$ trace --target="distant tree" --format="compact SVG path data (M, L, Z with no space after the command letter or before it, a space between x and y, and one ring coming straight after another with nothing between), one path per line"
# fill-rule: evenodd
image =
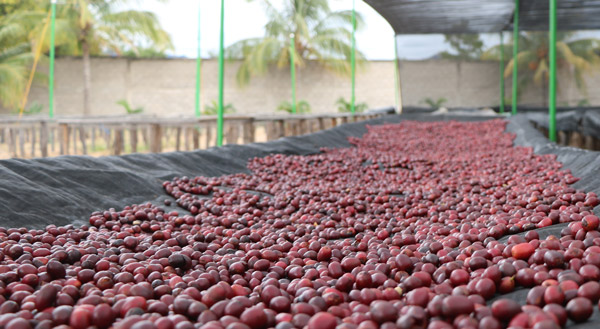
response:
M6 107L13 109L17 109L24 92L26 86L29 73L30 64L33 59L33 55L31 51L31 46L28 40L27 29L17 15L13 14L0 16L0 102Z
M227 57L231 59L243 59L242 63L237 72L237 81L239 85L246 85L253 76L264 74L273 63L280 67L289 67L290 59L290 34L295 33L295 64L302 67L308 59L317 61L324 67L342 75L349 75L351 71L350 61L352 50L351 44L352 18L352 10L336 11L331 11L327 0L278 0L277 4L282 4L282 8L274 5L275 1L269 0L259 0L264 6L268 21L265 27L265 37L254 38L238 41L226 49ZM358 64L364 63L364 55L356 50L356 59ZM363 25L362 15L356 13L357 29Z
M517 56L517 63L519 71L518 83L521 88L532 82L540 87L543 106L547 106L548 96L549 61L548 40L548 34L544 32L522 32L519 37L519 52ZM573 75L576 85L586 98L588 93L584 77L591 67L600 64L600 57L597 53L600 49L600 39L590 38L578 38L574 32L558 32L557 37L557 67L568 67ZM504 73L505 77L511 76L515 62L512 56L512 43L504 47L504 58L510 59L506 66ZM482 55L482 59L499 60L500 48L497 44L489 49Z
M479 34L446 34L444 37L446 43L450 45L452 52L445 51L439 54L441 57L446 59L465 60L479 60L483 52L483 48L484 44Z
M91 81L90 56L103 54L120 55L126 54L135 55L156 54L172 48L170 37L162 28L155 14L147 11L124 9L124 5L133 1L129 0L62 0L57 4L56 25L56 47L57 55L79 55L83 56L84 95L83 114L89 114ZM14 104L16 99L21 97L25 86L33 53L43 39L42 50L45 54L49 49L50 30L46 29L46 35L42 36L42 32L46 23L50 5L50 1L28 0L0 0L0 62L1 102ZM14 81L6 84L5 81Z
M136 52L140 45L150 45L156 49L167 49L172 48L170 36L162 28L155 14L148 11L127 9L123 10L122 6L130 1L124 0L68 0L57 9L57 33L66 36L59 48L59 54L76 55L82 55L83 59L84 93L84 116L91 112L90 105L91 80L90 59L91 54L101 54L112 51L118 55L128 50Z
M339 97L335 103L338 109L338 112L343 113L350 113L352 109L352 106L351 101L347 101L344 97ZM367 103L363 102L359 103L355 103L355 113L359 113L363 112L368 109L368 107Z
M296 104L296 112L297 114L301 114L310 113L311 111L311 107L309 103L307 101L303 100L299 100ZM277 106L277 111L280 111L289 113L293 113L292 103L286 100L287 101L283 101Z
M201 114L208 115L217 115L218 113L219 108L219 104L217 100L211 100L211 102L207 104L205 104L204 110ZM226 114L231 114L236 112L236 109L233 104L229 103L223 106L223 113Z

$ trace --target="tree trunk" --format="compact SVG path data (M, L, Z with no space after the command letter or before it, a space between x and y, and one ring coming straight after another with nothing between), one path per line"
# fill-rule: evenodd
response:
M91 86L91 73L90 52L89 45L85 37L82 41L83 68L84 87L83 94L84 101L83 108L83 112L84 116L89 116L91 112L90 98Z

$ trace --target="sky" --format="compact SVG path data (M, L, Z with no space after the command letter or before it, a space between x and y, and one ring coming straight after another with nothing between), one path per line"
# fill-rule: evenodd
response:
M220 0L140 0L131 4L132 8L152 11L156 13L162 25L172 38L175 49L169 55L175 57L197 58L198 19L200 8L201 52L202 58L218 52L219 40ZM383 17L363 1L356 0L356 10L363 15L365 22L364 28L356 32L357 48L364 53L369 60L390 60L394 58L394 34L392 28ZM264 36L263 28L267 21L260 0L251 1L245 0L225 0L225 46L244 39ZM444 36L439 33L429 35L411 35L397 36L400 59L418 60L427 59L443 51L450 51L449 46L444 41ZM330 6L332 10L347 10L352 8L352 0L330 0ZM499 43L499 34L482 34L481 38L484 43L484 49L488 48ZM593 37L599 37L600 32L580 32L578 36ZM505 32L505 40L509 40L510 32ZM275 5L282 0L274 0Z
M170 55L177 57L195 58L197 53L197 30L199 5L201 5L200 19L201 23L201 53L203 57L207 57L218 52L219 39L220 7L220 0L171 0L167 2L162 2L154 0L143 0L134 5L139 9L150 10L157 14L162 25L171 35L175 49ZM366 24L362 30L357 31L356 37L358 49L364 53L369 60L390 60L394 58L394 34L392 28L383 17L363 1L356 0L356 10L363 15ZM247 38L260 37L264 34L263 28L267 20L259 1L248 2L247 0L225 0L225 46ZM410 35L398 37L399 56L404 59L425 59L449 48L444 42L444 35ZM352 8L352 0L330 0L330 6L332 10L343 10ZM495 36L484 36L483 39L487 46L495 43L499 39Z

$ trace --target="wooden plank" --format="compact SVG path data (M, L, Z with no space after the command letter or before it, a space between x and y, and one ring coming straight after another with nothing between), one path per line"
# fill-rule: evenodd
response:
M69 153L69 147L68 149L69 143L69 128L67 124L59 124L60 138L60 153L61 155L65 155Z
M285 137L285 120L277 120L275 124L276 128L276 132L277 132L275 140L280 138Z
M177 127L176 129L175 136L175 141L176 147L175 145L176 151L180 151L181 145L181 140L180 142L181 136L181 127Z
M15 129L11 127L9 128L8 129L8 136L9 152L12 158L16 158L17 156L16 137Z
M138 136L138 132L137 125L132 125L129 130L130 140L131 153L135 153L137 152Z
M212 132L212 125L204 125L205 129L204 129L206 133L206 139L205 148L209 148L211 146Z
M309 130L307 125L308 123L306 119L301 119L299 120L298 121L298 134L296 135L301 135L305 134L309 132Z
M150 149L150 143L148 133L149 135L149 128L147 125L145 128L141 129L141 133L143 142L147 149Z
M112 130L108 127L104 126L101 128L102 130L101 134L105 142L105 146L107 150L110 149L111 145L111 138Z
M57 129L56 127L52 127L49 131L49 138L51 151L53 154L56 150L55 144L57 139L58 134L57 133Z
M31 136L31 150L30 157L33 158L35 157L36 139L37 132L35 128L33 128L33 127L29 129Z
M48 155L48 127L46 122L42 121L40 124L40 152L42 157L47 157Z
M21 158L25 158L26 157L25 153L24 142L24 135L23 128L18 128L18 140L20 156Z
M123 129L121 128L116 128L115 131L115 137L113 147L113 155L121 155L123 151Z
M72 155L77 155L77 135L78 131L76 127L74 126L73 125L70 129L71 131L72 143L73 151Z
M559 145L567 145L568 141L568 137L566 132L562 131L558 131L557 138L558 136L557 141Z
M254 120L252 118L245 120L243 123L243 143L248 144L246 143L251 143L255 142L255 127Z
M274 139L275 131L275 125L273 121L269 121L265 123L265 130L267 141L270 141Z
M96 127L91 127L90 131L91 143L91 150L92 152L95 151L96 147Z
M585 149L592 150L594 149L594 140L592 136L586 135L584 137L584 145Z
M234 121L228 121L225 129L226 133L224 137L225 137L225 142L228 144L237 144L239 135L239 125Z
M161 125L157 124L151 124L150 127L150 150L152 153L156 153L161 152L162 148L162 129Z
M87 150L87 146L86 142L87 138L85 129L83 126L79 128L79 135L80 141L82 145L82 151L83 155L87 155L88 154Z
M579 148L583 148L584 144L583 140L583 136L578 132L575 131L570 134L568 144L569 146Z
M184 134L183 138L184 140L184 150L186 151L190 151L190 145L189 141L190 131L192 128L186 127L183 128Z
M286 136L293 136L297 135L297 120L291 120L287 122L287 127Z
M200 148L200 136L199 127L193 127L192 129L193 145L193 149L196 150Z
M318 129L320 130L324 130L326 129L325 124L325 119L322 117L320 117L317 119L318 123Z

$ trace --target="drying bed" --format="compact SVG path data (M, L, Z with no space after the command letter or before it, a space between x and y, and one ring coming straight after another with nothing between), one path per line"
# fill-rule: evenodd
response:
M2 255L0 283L5 301L0 306L0 324L8 328L49 327L60 325L129 328L303 328L433 328L470 327L478 328L527 327L541 328L594 326L600 294L600 235L593 209L599 202L589 164L598 154L558 148L544 140L519 116L511 118L505 133L506 121L462 122L434 122L452 117L415 117L422 123L395 116L381 121L405 121L401 123L367 127L356 124L321 134L297 138L306 154L250 157L246 171L220 176L168 177L155 201L95 212L83 228L50 226L39 230L0 229ZM352 147L314 150L326 135L332 144L349 143ZM465 120L483 120L479 117L461 117Z

